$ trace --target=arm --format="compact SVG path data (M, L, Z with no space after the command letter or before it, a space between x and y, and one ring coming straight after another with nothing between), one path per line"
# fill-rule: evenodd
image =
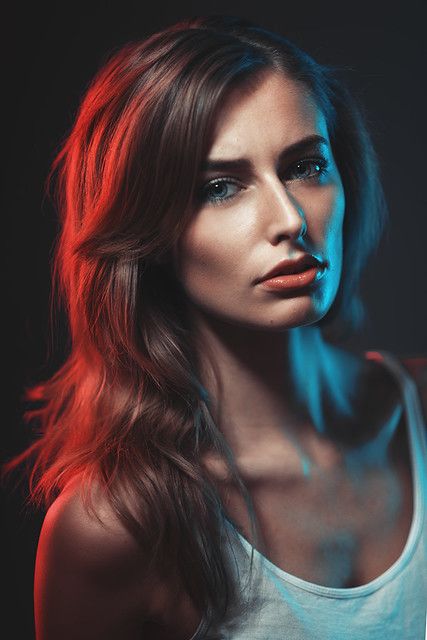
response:
M155 581L149 578L145 569L147 562L141 549L119 521L107 504L97 505L97 512L101 513L103 524L93 517L88 515L76 488L62 493L48 511L41 530L36 559L34 593L36 636L37 640L131 640L152 637L144 634L145 624L155 611L155 606L162 606L161 591L156 590Z

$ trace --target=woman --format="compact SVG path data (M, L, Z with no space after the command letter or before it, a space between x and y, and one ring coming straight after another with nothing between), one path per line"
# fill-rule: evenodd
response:
M40 419L44 433L21 458L33 456L32 501L49 505L39 540L34 580L37 640L63 639L336 638L420 638L425 616L425 435L415 385L395 356L375 352L351 353L336 344L337 338L361 326L364 311L357 293L360 275L384 228L386 211L374 152L360 112L332 68L321 66L284 38L235 17L190 18L120 50L101 70L85 95L74 126L54 164L62 228L56 251L55 272L70 320L71 350L63 368L29 394L43 404L28 417ZM405 363L415 373L426 360Z

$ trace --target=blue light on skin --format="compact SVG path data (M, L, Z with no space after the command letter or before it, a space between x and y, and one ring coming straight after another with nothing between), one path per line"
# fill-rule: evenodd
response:
M311 463L308 458L304 455L302 455L301 462L303 475L306 477L310 476L311 472Z
M330 586L341 587L347 583L351 579L354 567L354 559L357 547L355 535L348 530L337 531L332 535L329 533L319 545L317 552L320 560L324 559L323 565L328 567L330 573L325 583Z
M323 341L320 331L307 331L302 327L296 327L289 334L289 360L295 385L295 391L298 399L307 409L318 433L325 434L327 429L321 405L322 392L326 389L336 409L337 414L345 418L353 418L354 414L350 400L352 396L353 380L351 376L340 376L339 382L337 379L336 362L332 360L330 346Z
M361 497L365 490L363 480L363 475L362 470L369 468L382 470L384 480L387 482L387 492L386 496L389 527L392 528L395 524L395 519L402 505L402 491L397 480L390 467L388 453L390 444L400 421L402 413L402 407L398 406L395 410L389 420L373 439L358 447L346 451L344 455L344 462L350 478L352 478L355 490ZM384 532L384 522L383 524L383 534Z
M312 468L313 467L312 463L309 458L305 454L301 447L295 438L291 434L291 433L286 430L286 437L291 441L295 448L298 452L300 459L301 467L304 477L310 477Z
M326 586L334 588L340 588L350 580L354 569L354 556L356 548L356 540L354 535L346 530L336 531L333 535L329 532L320 543L316 555L318 556L320 566L329 568L329 574L327 577L323 576L317 583ZM289 602L292 598L288 589L284 588L274 573L271 569L268 574L269 578L273 581L283 597ZM292 607L295 608L295 600ZM311 622L310 617L306 620ZM308 581L314 583L317 581ZM300 614L298 618L300 621Z
M336 363L333 359L331 349L322 340L321 333L317 331L308 331L303 327L296 327L289 333L289 361L295 386L295 392L299 402L306 407L316 431L320 434L326 434L328 430L322 405L322 397L328 396L336 410L336 416L343 419L355 419L353 397L356 386L351 374L337 378ZM395 433L402 415L402 406L399 405L377 435L366 443L343 451L344 463L356 487L358 481L362 479L362 471L370 467L387 468L389 446ZM300 452L302 469L305 476L309 476L312 465L295 440L294 445Z
M403 408L399 405L393 413L391 418L373 439L364 444L345 453L346 466L350 470L360 468L362 461L365 466L385 466L388 460L387 454L390 443L395 433L402 415Z

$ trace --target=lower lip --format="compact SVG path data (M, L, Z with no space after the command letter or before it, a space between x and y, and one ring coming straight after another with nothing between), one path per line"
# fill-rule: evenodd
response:
M320 279L324 272L324 268L320 266L312 267L304 271L292 274L282 275L276 276L270 279L264 280L259 283L264 287L271 290L279 291L302 288Z

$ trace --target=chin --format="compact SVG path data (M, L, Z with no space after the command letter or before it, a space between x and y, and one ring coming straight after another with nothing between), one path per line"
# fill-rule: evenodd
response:
M275 329L284 330L301 326L305 326L314 324L321 320L329 311L331 304L325 304L325 301L316 300L312 298L305 297L292 301L289 305L287 309L282 309L274 318L272 314L269 319L268 328Z

